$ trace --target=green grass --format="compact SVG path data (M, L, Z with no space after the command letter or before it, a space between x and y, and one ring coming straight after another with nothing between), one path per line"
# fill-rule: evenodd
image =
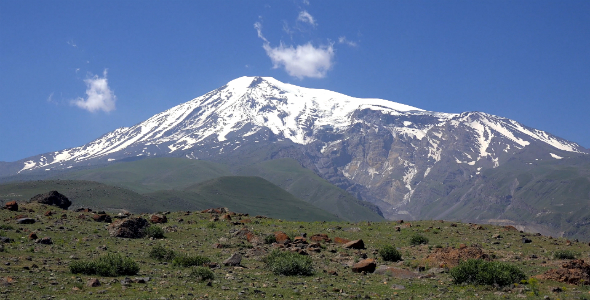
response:
M178 254L173 258L172 263L173 266L182 267L201 266L211 261L209 258L201 256L196 255L194 256L182 254Z

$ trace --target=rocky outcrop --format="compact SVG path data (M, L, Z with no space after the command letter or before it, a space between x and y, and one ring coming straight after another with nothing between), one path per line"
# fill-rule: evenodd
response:
M66 210L71 206L72 202L65 196L56 191L52 191L43 194L39 194L31 198L29 202L32 203L39 203L49 205L56 206L65 210Z
M149 222L146 219L139 217L135 218L130 218L116 221L108 226L108 231L111 237L133 238L141 238L145 236L145 229L149 226Z
M11 211L18 211L18 205L16 201L10 201L5 204L4 208Z
M159 214L155 214L150 217L150 222L156 224L168 223L167 222L167 217L164 215Z

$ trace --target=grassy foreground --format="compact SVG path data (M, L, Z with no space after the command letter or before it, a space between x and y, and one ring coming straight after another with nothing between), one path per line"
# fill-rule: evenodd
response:
M495 226L454 223L445 221L389 222L293 222L244 216L234 216L232 221L211 221L210 213L192 212L173 212L166 215L168 223L152 225L163 229L165 239L148 238L130 239L110 237L105 223L93 221L91 212L75 212L38 204L20 205L19 211L0 210L0 235L14 240L3 244L3 250L0 254L0 299L37 299L47 297L58 299L256 299L260 298L283 299L515 299L542 299L545 295L552 299L590 299L590 287L581 285L577 286L553 281L531 280L530 277L560 266L569 255L554 255L566 251L577 257L588 260L590 249L587 243L572 242L568 246L566 240L528 234ZM477 244L493 261L507 262L523 271L528 282L498 287L487 285L455 284L447 267L426 258L442 247L464 247L460 244L470 245ZM293 276L275 275L265 262L275 247L270 244L254 245L236 232L244 227L263 241L272 242L267 237L280 230L292 238L306 233L308 238L315 234L327 234L332 241L337 237L350 240L363 239L366 249L345 249L341 244L322 241L318 252L308 251L314 274L307 276ZM114 254L135 261L139 267L138 274L107 277L96 275L71 274L70 265ZM389 273L353 273L351 266L365 257L375 259L378 265L384 265L405 271ZM184 260L208 258L213 269L198 266L186 267L181 263L173 263L172 256L165 255L169 249ZM394 246L402 256L402 261L385 261L379 252L388 245ZM225 266L222 261L239 252L243 258L237 266ZM37 220L34 224L16 224L17 215L26 215ZM50 237L53 244L41 244L28 237L33 231L39 238ZM99 286L89 287L90 279L98 279ZM150 254L155 247L162 256ZM523 236L532 242L523 243ZM417 233L425 239L416 238ZM148 220L151 215L142 215Z

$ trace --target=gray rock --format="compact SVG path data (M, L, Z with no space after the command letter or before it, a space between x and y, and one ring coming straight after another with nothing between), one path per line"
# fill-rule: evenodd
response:
M242 258L242 255L238 253L234 253L234 254L223 262L224 265L227 266L239 266L241 262Z
M35 219L29 218L21 218L16 220L17 224L33 224L37 221Z

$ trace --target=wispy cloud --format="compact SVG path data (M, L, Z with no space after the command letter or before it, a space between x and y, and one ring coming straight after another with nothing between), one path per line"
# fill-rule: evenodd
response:
M311 14L304 10L299 13L297 20L305 23L309 23L311 25L315 27L317 24L315 20Z
M52 92L47 99L48 104L49 103L56 104L58 103L53 99L54 93Z
M345 36L340 36L338 40L340 44L344 44L348 45L352 47L356 47L357 45L357 43L353 41L348 40Z
M274 69L282 66L289 75L301 79L305 77L317 78L321 78L325 77L328 70L332 67L334 54L333 43L316 47L309 43L303 45L291 46L287 46L282 43L277 47L271 47L269 42L262 33L262 24L258 22L253 25L257 31L258 35L264 42L263 47L273 64Z
M77 48L77 46L73 40L74 39L71 39L67 41L67 44L73 47Z
M107 78L107 70L105 69L103 73L103 78L96 75L90 77L84 80L87 87L86 92L86 98L80 97L72 101L72 104L91 112L101 111L108 112L115 110L116 97L113 91L109 88Z

